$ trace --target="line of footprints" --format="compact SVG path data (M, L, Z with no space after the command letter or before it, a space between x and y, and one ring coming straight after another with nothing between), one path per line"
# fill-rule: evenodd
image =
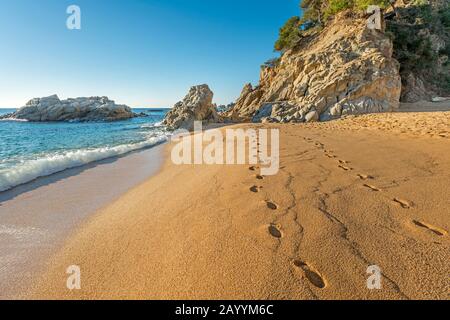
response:
M317 271L312 267L308 264L300 260L294 260L292 263L294 268L299 271L302 271L307 280L313 285L318 288L322 289L326 287L326 282L323 276ZM267 232L268 230L269 235L276 239L280 239L283 238L283 234L281 230L281 226L273 223L268 226ZM268 209L273 210L273 211L278 210L278 205L274 202L266 200L265 202ZM260 192L263 188L263 186L253 185L250 189L251 193L256 193ZM258 174L254 175L256 180L264 180L264 176ZM253 172L260 168L253 166L248 169Z
M297 270L302 271L304 276L308 279L311 284L320 289L325 288L327 284L325 278L309 264L300 260L294 260L293 265ZM323 151L326 157L337 160L338 164L338 168L346 172L353 172L354 170L348 161L339 159L331 150L327 150L324 144L314 141L310 138L303 138L309 143L313 143L319 149ZM434 234L438 236L446 236L449 232L419 220L413 220L412 223L418 227L426 229ZM367 174L359 173L355 175L361 180L366 182L362 186L373 192L381 192L383 190L368 182L376 178ZM283 236L280 225L273 223L269 225L267 230L269 235L277 239L281 239ZM396 197L390 200L405 209L409 209L413 207L413 203ZM251 193L259 193L264 187L256 184L249 188ZM278 210L278 205L271 201L266 200L266 205L269 210ZM256 174L255 179L259 181L264 180L264 176ZM255 166L251 166L249 170L254 172L259 168Z
M331 159L334 159L338 161L338 168L349 173L355 170L351 167L349 162L345 160L338 159L338 157L334 154L332 150L327 150L323 143L314 141L310 138L305 138L303 139L309 143L313 143L319 149L323 151L325 156ZM418 227L426 229L436 235L441 236L445 236L449 233L447 231L422 221L417 220L413 220L412 223ZM366 174L359 173L355 175L361 180L366 181L362 186L373 192L381 192L383 190L370 183L367 182L376 178ZM397 197L394 197L389 200L405 209L409 209L412 208L414 204L410 202Z

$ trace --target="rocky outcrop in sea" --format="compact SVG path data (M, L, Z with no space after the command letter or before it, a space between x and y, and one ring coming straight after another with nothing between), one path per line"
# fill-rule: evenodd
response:
M46 97L32 99L23 107L18 110L14 113L2 116L1 118L8 118L20 120L25 120L33 122L58 121L80 121L84 122L91 121L113 121L129 119L139 115L134 114L130 107L123 105L117 105L114 101L110 100L106 97L83 97L74 99L60 100L57 95Z
M195 121L212 122L219 122L218 112L217 114L216 106L212 103L213 99L213 94L208 85L204 84L202 85L194 86L190 88L189 92L184 99L176 104L171 111L167 114L163 123L170 130L183 129L192 130Z

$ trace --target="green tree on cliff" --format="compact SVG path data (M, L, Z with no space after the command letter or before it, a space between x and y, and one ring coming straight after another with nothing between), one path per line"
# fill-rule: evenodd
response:
M280 30L278 39L275 45L275 50L278 51L283 52L292 48L298 43L305 31L313 27L321 27L325 25L329 17L331 17L340 12L348 9L361 11L362 10L366 10L369 5L377 5L384 9L391 4L392 5L390 0L300 0L300 7L303 13L301 17L297 16L290 18Z
M302 17L297 16L290 18L280 30L279 33L279 37L275 44L275 50L278 51L283 52L290 49L294 47L297 42L301 39L301 35L302 31L314 26L322 23L322 12L323 6L328 0L302 0L300 3L303 13Z
M275 44L275 51L285 51L293 47L300 38L300 17L295 16L289 19L284 26L280 29L279 34L279 38Z

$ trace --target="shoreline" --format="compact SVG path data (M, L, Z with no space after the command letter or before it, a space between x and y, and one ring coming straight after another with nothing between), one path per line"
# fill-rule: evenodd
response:
M278 175L260 180L248 166L174 166L167 157L159 172L91 216L49 261L47 270L37 277L33 287L23 298L48 299L413 299L445 299L449 290L448 275L450 215L446 198L450 189L450 148L449 137L450 113L399 113L351 117L334 122L305 125L233 125L232 128L279 128L281 132L281 170ZM82 290L69 292L65 287L66 267L75 264L81 266ZM366 287L367 267L378 264L383 272L383 290L369 291ZM400 118L404 126L394 131Z
M131 152L124 155L112 157L74 168L68 169L48 176L42 177L0 193L0 245L3 249L0 255L0 299L8 299L24 291L36 274L45 270L47 261L52 254L59 250L69 236L74 233L100 209L106 206L134 187L153 175L158 171L163 161L162 155L164 143L152 147Z

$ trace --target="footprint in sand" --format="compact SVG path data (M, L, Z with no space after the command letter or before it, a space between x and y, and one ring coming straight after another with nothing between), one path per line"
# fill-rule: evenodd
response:
M278 238L278 239L282 238L282 234L280 230L280 227L276 225L272 224L268 227L268 230L271 236L275 237L273 238Z
M373 180L376 179L372 176L364 174L357 174L358 177L362 180Z
M261 175L256 175L256 179L261 180L263 180L265 178Z
M323 289L326 285L325 281L321 275L317 272L312 269L308 264L304 262L299 260L295 260L294 262L294 266L298 268L302 269L306 277L312 284L318 288Z
M346 171L350 171L354 169L351 168L343 165L339 165L338 167Z
M266 204L268 208L272 210L276 210L278 209L278 205L273 202L270 201L266 201Z
M345 160L339 160L339 163L344 165L349 164L349 162Z
M432 232L439 236L444 236L448 234L447 231L446 231L442 229L431 225L417 220L413 220L413 222L416 226L427 229Z
M249 170L252 171L256 171L257 169L257 167L253 166L249 167Z
M252 186L250 189L250 191L254 193L258 193L262 187L260 186Z
M371 190L371 191L378 192L382 190L380 189L375 186L368 184L364 184L364 188L365 187Z
M394 198L393 201L400 205L402 208L407 209L408 209L412 207L412 204L409 202L408 201L397 198Z

